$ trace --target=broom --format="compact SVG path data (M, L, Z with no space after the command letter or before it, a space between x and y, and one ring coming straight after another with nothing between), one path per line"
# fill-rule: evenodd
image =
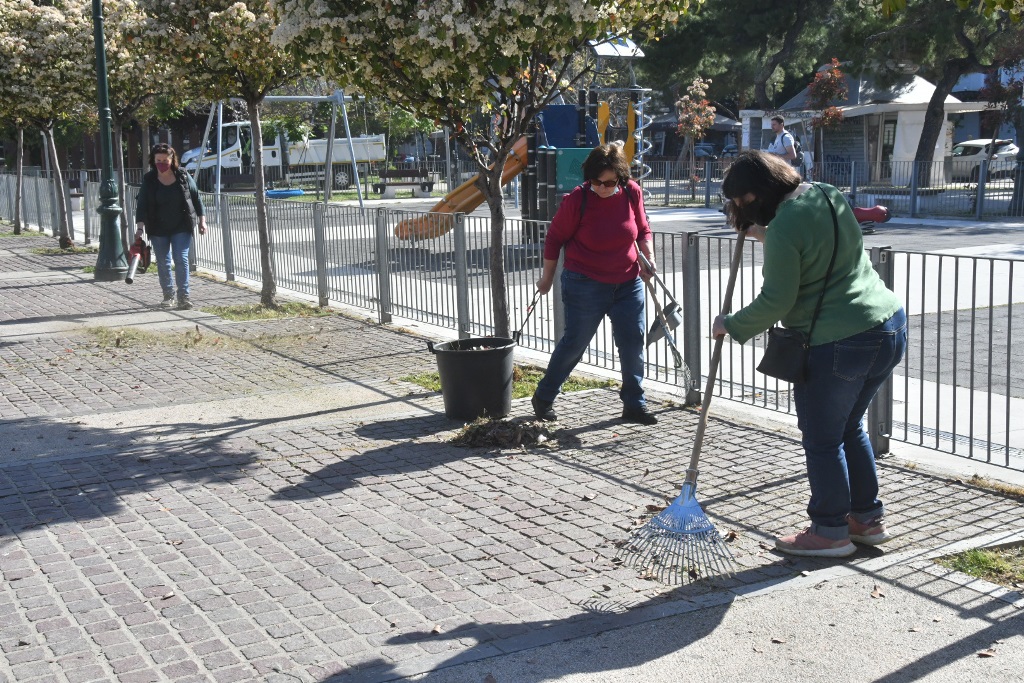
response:
M715 343L689 465L680 493L670 505L635 531L618 552L616 558L637 568L645 568L665 583L681 583L685 576L695 579L712 573L731 575L735 572L732 554L719 533L703 511L695 496L699 459L713 389L720 361L724 337L718 337ZM722 314L730 313L732 296L746 234L740 231L736 242L723 303Z

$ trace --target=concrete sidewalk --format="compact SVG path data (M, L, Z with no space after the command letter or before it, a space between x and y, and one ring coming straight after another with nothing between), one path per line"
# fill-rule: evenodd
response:
M1024 667L1022 596L945 570L931 559L965 547L1024 541L1024 513L1019 500L971 484L970 469L951 474L911 462L917 453L898 444L880 464L882 490L898 537L881 549L862 548L847 561L797 560L772 551L773 535L804 525L807 493L798 433L790 422L721 400L713 404L702 456L699 499L720 531L737 535L730 545L739 569L734 578L710 577L672 588L614 562L616 547L645 509L677 491L697 423L697 412L661 399L656 428L621 424L614 392L593 390L560 398L552 448L496 451L454 447L449 441L461 425L445 419L441 397L401 379L436 367L422 337L346 316L232 323L198 311L161 311L155 273L140 275L134 285L95 282L83 270L95 257L33 254L52 238L5 236L0 247L0 681L496 681L670 681L730 678L739 681L1016 681ZM198 307L257 301L255 292L197 278L192 295ZM143 329L148 337L104 341L94 327ZM519 400L511 417L530 416L529 402Z

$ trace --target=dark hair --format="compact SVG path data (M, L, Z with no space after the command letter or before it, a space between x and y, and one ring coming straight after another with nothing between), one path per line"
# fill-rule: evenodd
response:
M155 169L155 156L158 154L168 154L171 165L171 169L173 172L177 172L179 165L178 158L173 147L172 147L166 143L158 143L152 147L149 157L149 162L150 168Z
M784 197L796 189L802 181L799 172L781 157L758 150L745 150L738 155L728 169L723 179L721 189L723 195L730 200L744 197L749 193L754 194L758 201L757 215L750 218L759 224L764 226L775 216L776 210Z
M625 185L630 179L629 163L625 156L621 142L612 142L594 148L582 164L583 180L588 181L597 180L603 172L610 169L615 172L620 185Z
M785 120L783 116L779 115L776 115L771 117L770 121L776 122L783 125L784 127L785 121Z

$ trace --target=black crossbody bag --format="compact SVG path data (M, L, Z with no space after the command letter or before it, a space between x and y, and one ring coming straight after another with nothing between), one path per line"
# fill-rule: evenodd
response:
M808 333L805 335L799 331L777 326L769 328L765 352L756 370L764 374L785 381L796 384L805 382L807 377L807 368L811 337L835 262L838 248L838 221L835 207L824 189L818 185L814 185L824 194L832 215L834 231L834 247L822 290L813 315Z

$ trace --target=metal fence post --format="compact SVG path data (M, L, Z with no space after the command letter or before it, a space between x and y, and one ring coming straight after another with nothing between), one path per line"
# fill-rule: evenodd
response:
M710 208L711 188L711 162L706 159L704 163L705 183L705 199L704 204L705 208Z
M453 235L453 262L455 273L456 295L456 321L459 338L464 339L471 337L471 327L469 303L469 285L467 255L467 245L465 229L465 213L456 213Z
M82 195L83 219L84 245L90 245L92 241L91 193L88 181L81 181Z
M673 169L673 162L661 162L664 172L665 179L664 192L665 194L664 205L669 207L670 201L670 180Z
M867 431L870 443L876 455L889 452L893 415L893 380L891 374L880 388L875 397L869 405L867 413ZM873 267L890 290L894 289L894 262L891 251L891 247L873 247L870 252L870 256Z
M688 232L683 235L682 250L682 265L683 271L681 299L683 318L682 353L685 365L690 370L690 385L687 389L685 399L688 404L700 403L701 399L700 386L702 354L701 335L702 328L700 298L700 238L698 232Z
M911 184L910 193L910 214L912 218L916 218L918 215L918 198L919 170L920 164L915 160L912 164Z
M76 234L70 195L70 177L64 181L64 200L65 210L68 222L69 239L74 240L76 239Z
M392 322L392 304L390 288L390 261L388 255L388 229L386 209L377 209L375 217L375 240L376 244L375 253L377 277L379 312L378 318L380 323L385 324Z
M320 307L326 307L329 302L329 293L327 273L327 262L325 232L325 218L326 206L322 203L315 203L313 209L314 247L318 301Z
M40 186L41 176L38 175L33 178L34 191L36 202L36 224L39 232L45 232L45 227L43 223L43 216L41 200Z
M856 162L851 160L850 165L850 203L852 207L857 207L857 189Z
M52 237L58 237L59 233L59 217L58 208L59 194L53 175L47 180L50 190L50 217L52 233ZM72 236L69 233L69 238Z
M222 244L224 259L225 277L226 281L234 281L235 277L234 273L233 252L229 202L225 200L220 203L219 221L220 223Z
M980 221L982 216L989 170L989 164L988 160L982 160L980 163L977 190L975 205L975 219Z

